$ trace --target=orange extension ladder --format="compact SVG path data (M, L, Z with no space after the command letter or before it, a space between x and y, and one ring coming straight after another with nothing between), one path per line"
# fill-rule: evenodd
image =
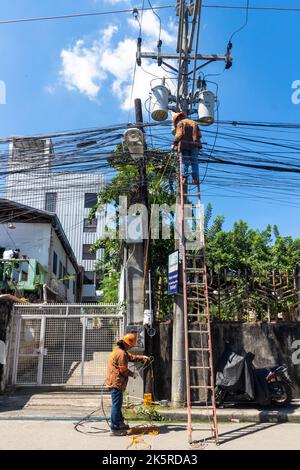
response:
M189 443L193 443L193 433L198 429L192 425L192 407L207 409L207 415L213 438L218 445L218 424L216 410L212 348L211 327L205 251L203 218L201 202L200 183L194 184L189 181L189 176L184 183L182 172L182 156L179 152L180 205L181 221L180 233L182 253L182 267L185 335L186 375L186 388L188 419L188 437Z

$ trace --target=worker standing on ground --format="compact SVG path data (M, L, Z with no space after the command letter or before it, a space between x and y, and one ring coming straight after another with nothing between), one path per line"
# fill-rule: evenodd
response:
M183 183L187 183L187 179L189 174L189 166L191 166L192 178L193 184L198 184L199 180L199 176L198 157L199 151L202 147L201 138L201 132L196 122L187 118L185 112L181 112L173 114L173 121L176 133L175 134L175 139L172 146L172 149L177 148L178 152L182 154L182 159L183 165L182 169Z
M131 354L127 351L131 348L135 347L137 343L136 334L130 333L124 336L119 340L110 357L108 364L105 385L110 388L112 401L111 420L111 435L123 435L130 428L124 423L124 419L122 414L123 392L125 391L129 377L136 378L138 374L129 370L128 367L128 362L139 362L146 364L150 362L150 358L146 356L136 355Z

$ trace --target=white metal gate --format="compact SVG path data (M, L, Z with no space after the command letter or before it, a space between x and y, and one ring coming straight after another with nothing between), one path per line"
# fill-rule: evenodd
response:
M109 304L105 305L82 305L45 304L19 305L14 307L11 340L10 356L11 372L10 383L14 385L31 386L61 385L68 386L101 386L104 381L107 361L115 343L123 333L123 315L118 312L118 306Z

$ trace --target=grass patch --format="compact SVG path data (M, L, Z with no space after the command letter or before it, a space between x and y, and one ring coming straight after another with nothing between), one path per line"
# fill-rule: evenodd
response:
M167 423L174 421L164 417L159 413L161 407L157 406L146 407L142 406L137 406L130 408L124 408L123 413L124 417L128 420L139 421L160 422Z

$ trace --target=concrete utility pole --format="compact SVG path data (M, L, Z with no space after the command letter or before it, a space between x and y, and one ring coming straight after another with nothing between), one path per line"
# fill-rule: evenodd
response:
M143 324L145 303L144 302L145 299L144 290L145 285L144 280L145 241L138 243L132 243L128 244L127 253L127 269L126 290L128 323L133 324ZM145 157L143 156L138 163L140 179L139 203L148 208L148 196L146 170ZM135 112L136 126L144 133L143 124L142 105L140 99L135 99Z
M226 63L226 69L230 68L232 64L230 52L232 45L228 43L226 55L215 55L199 54L198 50L201 12L202 8L202 0L176 0L176 13L179 18L177 46L176 53L161 54L162 41L158 41L156 52L142 52L142 38L138 38L137 45L137 65L140 66L143 58L157 61L158 66L162 65L178 72L178 84L176 97L170 96L168 102L176 102L176 106L168 106L168 109L174 111L184 111L188 116L197 111L193 107L197 102L197 96L195 92L196 72L212 62L221 61ZM179 406L185 403L186 384L185 379L186 370L185 355L184 324L184 315L182 286L179 285L179 293L175 296L174 303L173 332L172 388L172 404ZM168 60L178 60L178 70L165 61ZM182 283L182 267L179 265L179 277ZM190 92L189 81L192 77L192 87ZM180 241L178 241L176 248L180 250ZM190 64L193 63L193 70L190 71ZM177 220L180 220L180 214L176 214ZM179 201L179 187L178 189L177 204Z
M147 270L147 261L148 257L146 252L147 240L143 239L137 242L127 243L127 260L124 261L127 263L126 275L127 323L128 328L137 332L139 338L142 333L144 338L144 329L143 325L145 306L145 290L146 284L145 282ZM148 210L148 190L147 185L146 162L144 151L146 147L144 138L140 148L139 157L135 160L139 170L139 195L137 203L142 205ZM128 389L128 394L143 399L144 387L144 378L142 372L135 381L130 381ZM144 133L142 109L142 104L140 99L135 99L135 110L136 128L132 130L139 134ZM145 342L137 346L136 351L140 354L144 354ZM148 211L146 216L143 212L142 234L144 239L144 227L145 216L148 220Z
M181 407L184 405L186 397L186 368L185 347L184 324L184 305L182 279L183 279L182 273L181 252L181 241L176 239L176 247L179 251L179 280L178 293L174 299L173 322L172 364L172 377L171 400L174 407ZM177 104L177 108L188 114L188 95L189 91L188 82L188 56L189 10L184 1L179 3L180 11L178 12L181 20L179 24L181 31L178 39L177 52L182 53L182 58L178 68L182 71L178 81ZM176 207L180 209L180 184L178 180L177 185ZM180 221L180 213L176 213L176 220Z

